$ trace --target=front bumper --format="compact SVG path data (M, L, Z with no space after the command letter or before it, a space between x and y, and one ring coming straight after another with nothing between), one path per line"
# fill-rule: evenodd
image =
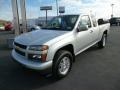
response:
M43 63L39 62L35 62L31 60L28 60L27 58L16 53L14 49L12 52L12 58L19 63L28 68L31 69L42 71L50 69L52 66L52 61L53 60L49 61Z

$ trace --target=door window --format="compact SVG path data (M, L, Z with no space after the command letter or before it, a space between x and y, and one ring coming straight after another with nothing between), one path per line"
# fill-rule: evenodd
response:
M97 26L97 22L94 16L92 14L91 19L92 17L93 27L95 27Z
M82 16L79 24L80 26L85 25L83 26L87 25L89 29L90 27L91 29L91 22L89 16L85 15L87 16Z

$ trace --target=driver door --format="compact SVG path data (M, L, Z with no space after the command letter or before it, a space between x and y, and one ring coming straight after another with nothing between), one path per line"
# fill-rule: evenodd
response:
M76 42L77 46L76 44L77 48L77 51L76 49L77 53L82 50L86 48L87 47L92 44L92 36L91 38L92 34L91 36L92 30L91 32L92 26L90 19L88 15L83 15L85 16L82 16L78 25L76 37ZM81 27L84 27L82 26L87 26L86 30L85 27L83 31Z

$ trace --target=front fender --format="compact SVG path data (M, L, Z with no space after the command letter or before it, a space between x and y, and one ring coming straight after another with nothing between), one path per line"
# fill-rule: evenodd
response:
M55 59L54 58L54 56L58 50L68 45L72 44L74 49L75 45L74 47L75 43L74 45L75 41L76 40L72 37L69 37L69 38L61 40L60 41L56 43L51 46L50 47L48 51L47 58L48 61L51 60Z

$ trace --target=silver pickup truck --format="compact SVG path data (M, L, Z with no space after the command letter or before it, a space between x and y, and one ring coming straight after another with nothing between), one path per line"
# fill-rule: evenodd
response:
M26 67L30 69L38 70L42 72L43 71L50 71L53 75L54 77L58 78L62 78L66 76L70 71L72 67L72 65L75 60L75 56L79 54L92 46L96 44L98 44L99 49L100 48L104 48L106 44L106 39L109 33L110 25L109 23L103 24L99 26L98 25L97 21L93 15L81 14L79 15L64 15L55 17L45 26L40 29L42 30L38 30L23 34L15 38L14 43L14 48L12 51L12 56L14 60Z

